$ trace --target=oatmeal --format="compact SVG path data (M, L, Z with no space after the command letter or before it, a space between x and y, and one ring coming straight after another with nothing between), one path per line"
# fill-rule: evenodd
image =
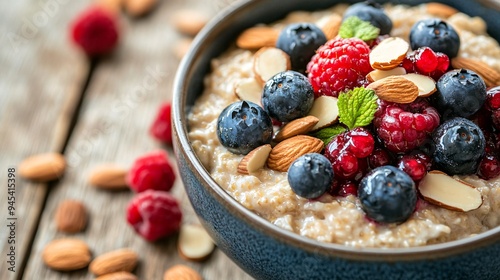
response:
M500 179L483 180L474 175L460 177L474 186L482 194L483 202L478 209L467 212L452 211L419 200L414 213L403 223L380 224L369 221L361 207L359 199L352 195L344 197L325 194L314 200L304 198L297 195L292 190L287 179L287 173L264 168L245 176L236 171L243 156L231 153L220 144L217 135L217 120L223 108L239 100L234 93L236 84L241 80L254 77L252 68L254 52L233 47L212 61L212 72L205 78L205 90L196 102L189 115L189 137L194 150L205 167L217 183L240 203L277 226L316 240L356 247L408 247L439 243L460 239L489 230L500 225ZM500 72L500 48L497 42L486 34L486 26L482 20L459 13L446 19L460 34L461 42L459 56L480 60ZM412 7L397 5L385 5L385 11L394 24L390 35L408 39L409 31L415 22L430 17L426 12L425 6ZM278 29L292 22L306 21L321 24L325 17L334 13L342 14L348 6L338 5L329 10L316 12L294 12L283 20L273 24Z

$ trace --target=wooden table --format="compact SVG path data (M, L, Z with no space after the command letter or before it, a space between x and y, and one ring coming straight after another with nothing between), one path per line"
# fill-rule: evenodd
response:
M170 18L180 9L196 7L212 15L232 1L226 0L162 0L156 9L146 17L135 19L122 14L122 36L119 46L110 56L91 63L83 53L70 42L68 34L68 25L76 15L90 4L92 0L0 1L0 178L2 192L0 196L1 246L0 279L94 279L93 275L85 269L69 273L58 272L47 268L42 262L41 253L45 245L53 239L72 236L84 240L89 244L94 256L113 250L126 247L134 249L140 256L140 262L134 273L141 279L162 279L165 270L175 264L185 264L200 272L204 279L251 279L218 249L203 264L180 259L176 249L176 236L154 243L145 242L125 221L125 207L134 194L130 191L114 192L103 191L90 186L87 181L88 173L99 164L110 162L129 167L136 157L156 149L166 149L173 158L172 149L162 145L149 136L148 130L160 103L170 99L173 80L179 60L172 52L174 43L183 37L171 25ZM9 168L15 168L25 157L44 152L62 152L69 164L65 174L59 181L47 184L33 183L16 176L15 203L15 272L9 271L9 239L7 200L7 174ZM57 232L54 223L54 212L60 202L71 198L80 200L87 206L90 218L85 232L72 235ZM172 193L181 201L185 216L184 222L195 222L196 218L184 193L181 181L178 177Z

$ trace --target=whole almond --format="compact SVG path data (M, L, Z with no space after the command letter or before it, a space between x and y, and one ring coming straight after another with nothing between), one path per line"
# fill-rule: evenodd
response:
M419 95L419 90L418 86L411 81L403 77L399 76L390 76L385 78L378 80L368 85L367 88L374 90L376 95L381 99L386 101L400 103L404 104L413 102Z
M90 263L89 267L89 271L98 276L115 272L123 271L130 272L136 267L138 260L138 256L135 252L130 249L121 249L105 253L97 257Z
M96 4L114 13L116 13L120 12L124 0L96 0Z
M447 18L457 13L459 11L452 7L445 4L435 2L431 2L426 4L426 9L428 13L437 16L445 18Z
M279 31L275 29L270 27L261 26L257 26L244 30L238 37L236 41L236 45L240 48L247 49L259 49L263 47L274 47L276 43L277 39L279 35Z
M60 154L56 153L45 153L32 156L27 158L20 163L18 168L20 176L21 176L27 179L43 182L46 182L60 178L63 174L65 170L66 164L64 157Z
M153 10L153 9L157 4L158 0L122 0L124 5L124 7L128 14L129 14L135 17L139 17L145 15Z
M126 177L129 170L114 164L105 164L97 167L93 170L91 172L88 180L91 185L104 189L113 189L111 190L120 189L127 189Z
M493 86L500 85L500 73L485 63L481 61L467 58L460 57L456 57L451 60L451 64L453 68L457 69L461 68L471 70L477 73L484 81L487 87L491 87Z
M135 280L139 279L133 274L129 272L123 271L119 271L121 272L115 272L107 274L102 275L94 279L97 280Z
M77 270L86 267L90 263L91 257L90 251L86 243L78 239L65 238L52 241L46 245L42 253L42 258L45 264L52 269L63 271L68 271Z
M55 218L56 226L59 231L69 233L76 233L81 231L86 228L88 218L87 217L87 211L85 206L82 202L75 200L65 200L60 203L56 211Z
M273 139L277 142L279 142L289 138L297 135L306 134L311 131L312 128L319 122L319 118L312 116L308 116L296 119L284 125L278 132Z
M205 26L209 19L203 12L197 10L191 9L186 9L184 10L180 10L175 13L172 22L174 26L178 31L187 35L194 36Z
M202 280L202 278L198 272L187 266L183 265L175 265L165 271L163 280Z
M267 161L267 164L269 168L277 171L286 172L294 160L305 154L310 153L319 153L323 148L323 141L317 138L305 135L299 135L287 139L277 144L271 151Z
M342 22L342 18L340 15L336 14L332 14L327 17L319 22L318 25L320 27L324 34L327 39L327 40L331 40L337 36Z

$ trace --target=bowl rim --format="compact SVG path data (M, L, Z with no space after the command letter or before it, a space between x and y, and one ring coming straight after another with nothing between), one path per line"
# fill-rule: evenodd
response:
M203 165L190 145L187 128L187 114L189 109L186 103L186 92L189 85L189 78L193 67L202 55L204 47L214 35L224 22L233 18L251 7L267 0L239 0L228 6L214 17L200 32L195 38L188 52L181 61L174 79L172 105L172 118L175 153L182 153L190 169L207 191L231 213L255 229L281 242L303 249L312 253L361 261L408 261L436 259L463 253L500 242L500 226L472 236L453 241L429 245L400 248L355 247L334 243L322 242L309 238L279 227L243 206L225 190L217 184Z

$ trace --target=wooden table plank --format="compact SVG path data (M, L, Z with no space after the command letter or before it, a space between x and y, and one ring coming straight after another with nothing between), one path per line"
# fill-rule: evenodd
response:
M21 0L17 1L0 1L0 10L0 100L0 178L2 192L0 196L1 245L0 279L16 279L27 256L45 200L48 185L28 182L16 178L15 201L15 239L9 239L11 235L7 227L9 214L7 210L7 169L16 167L23 158L36 153L62 150L66 140L72 115L80 98L82 85L85 81L88 74L89 65L84 57L67 44L66 24L72 12L81 8L83 1L71 1L71 5L62 1L36 1ZM11 245L15 246L15 273L9 270L8 255ZM14 240L16 244L5 242L8 240Z
M166 268L179 263L185 264L199 271L205 279L252 279L218 250L204 263L198 263L182 260L177 253L175 236L156 243L147 242L137 235L125 221L125 207L134 194L128 191L118 192L108 192L95 189L88 185L87 176L94 167L105 162L119 163L126 167L130 166L134 159L147 152L164 147L173 158L172 149L161 146L148 135L148 129L160 103L170 99L173 80L178 61L172 53L173 42L181 38L169 24L169 20L178 9L197 7L211 13L229 2L214 3L210 1L194 0L164 0L149 17L133 20L125 18L123 24L124 35L120 46L111 57L99 63L92 77L81 109L81 113L65 153L69 167L63 179L51 190L25 273L25 278L50 279L94 279L86 269L70 273L57 272L46 268L42 262L40 255L45 245L53 239L71 236L85 240L89 245L94 256L109 251L125 247L133 248L140 256L140 265L134 272L142 279L161 279ZM82 233L71 235L56 232L53 216L58 205L62 200L72 198L82 200L88 208L90 217L87 229ZM195 223L196 219L183 190L179 177L173 189L174 195L181 200L186 223Z

